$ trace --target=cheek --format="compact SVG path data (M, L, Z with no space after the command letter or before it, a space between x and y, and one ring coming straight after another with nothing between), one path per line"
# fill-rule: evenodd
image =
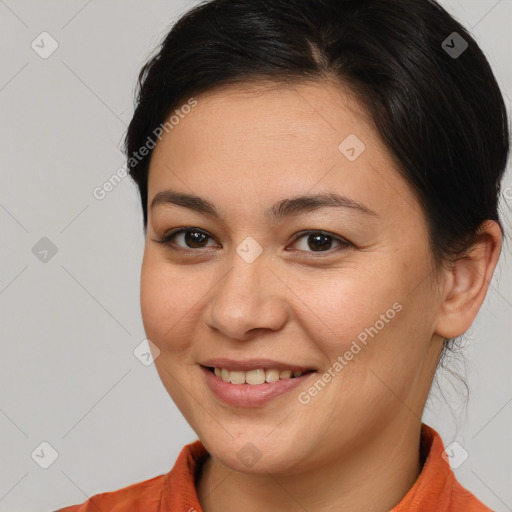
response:
M147 337L162 350L165 339L172 336L173 332L172 327L184 313L183 301L178 299L182 297L182 290L179 285L180 281L177 277L169 272L169 266L163 264L147 250L144 256L141 272L140 293L141 313L144 326Z
M200 312L209 296L208 293L215 284L215 280L208 279L204 272L194 269L193 265L183 268L171 264L160 254L148 247L145 252L141 271L140 294L141 311L143 323L147 337L163 352L171 352L176 354L189 348L194 336L194 331L198 329L200 323L198 319Z
M426 289L417 286L419 280L413 271L406 272L403 265L396 259L370 267L346 269L320 280L311 279L302 281L302 289L298 284L297 295L309 306L302 315L303 325L309 336L328 358L331 365L341 357L341 362L333 372L344 377L337 380L363 381L372 389L372 384L379 386L370 370L401 387L403 383L412 380L414 369L418 367L431 335L431 297Z
M329 352L335 351L338 355L341 351L348 350L351 341L359 336L364 339L365 332L377 323L378 330L382 330L384 326L396 316L398 307L393 305L401 298L400 283L390 278L390 272L386 272L385 278L379 270L367 268L363 269L359 268L350 270L342 269L333 273L329 272L321 279L306 279L293 290L307 307L304 311L303 320L309 323L313 338L318 340L323 338L329 346ZM318 329L315 336L313 328Z

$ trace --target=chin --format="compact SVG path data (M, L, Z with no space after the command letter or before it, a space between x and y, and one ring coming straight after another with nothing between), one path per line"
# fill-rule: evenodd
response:
M292 441L293 436L287 435L273 438L268 436L268 431L257 434L247 434L232 438L223 432L220 439L213 436L209 435L199 437L206 448L213 457L224 466L231 470L247 474L290 473L296 473L301 461L302 456L297 450L297 443Z

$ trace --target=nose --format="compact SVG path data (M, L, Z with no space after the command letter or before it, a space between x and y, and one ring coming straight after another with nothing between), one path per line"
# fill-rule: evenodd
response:
M213 290L205 312L207 325L233 340L248 340L255 335L260 335L262 330L279 331L284 325L288 317L286 305L286 287L267 264L266 258L262 255L251 263L246 262L235 253L231 267L220 280Z

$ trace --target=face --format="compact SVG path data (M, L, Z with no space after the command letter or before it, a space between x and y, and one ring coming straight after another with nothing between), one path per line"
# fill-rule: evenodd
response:
M350 456L383 434L420 420L443 339L434 332L441 302L438 287L433 286L432 261L425 218L414 196L356 99L335 85L320 83L287 87L224 88L196 97L197 104L160 141L153 152L149 174L147 235L141 275L141 309L146 335L160 352L154 363L167 391L212 456L227 467L241 472L294 474ZM239 369L252 360L258 368L280 370L299 368L313 371L297 377L261 384L226 383L205 367L214 366ZM275 378L276 371L250 373L229 374L236 378ZM182 200L175 193L202 197L203 203ZM295 200L303 196L316 196L308 201Z

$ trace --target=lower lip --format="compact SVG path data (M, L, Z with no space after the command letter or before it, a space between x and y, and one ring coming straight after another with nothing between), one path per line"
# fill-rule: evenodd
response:
M207 368L200 366L206 378L207 383L212 391L222 400L230 405L242 407L251 407L263 404L298 387L317 372L308 373L298 377L283 379L269 383L266 382L258 385L242 384L233 384L224 381Z

